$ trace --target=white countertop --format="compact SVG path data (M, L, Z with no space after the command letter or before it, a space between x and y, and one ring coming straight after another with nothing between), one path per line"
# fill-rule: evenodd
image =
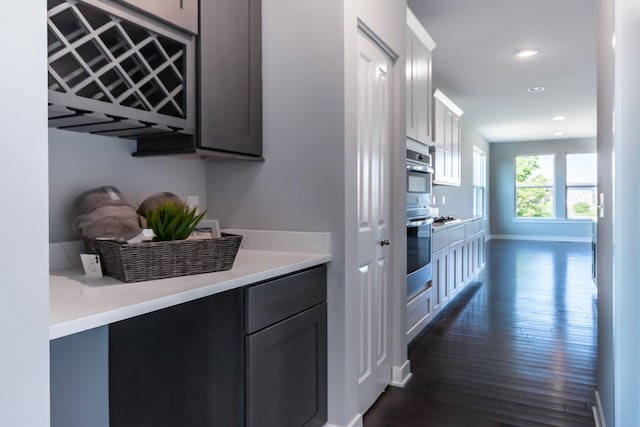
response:
M132 283L124 283L110 277L96 278L87 278L80 268L76 267L52 271L50 275L50 289L49 338L55 339L175 305L294 272L299 270L329 262L331 259L328 233L313 233L316 241L322 241L321 247L311 245L314 253L300 251L305 249L300 243L300 237L304 234L286 233L285 245L281 239L274 245L264 244L265 240L274 240L264 232L258 232L258 235L246 235L243 244L254 242L259 249L240 249L232 269L227 271ZM291 240L292 234L296 239L296 251L270 250L262 249L270 246L281 250L286 245L286 239Z
M433 223L432 228L433 232L437 232L457 226L459 226L472 221L480 220L485 219L485 217L464 215L461 216L451 215L455 218L459 219L459 221L453 221L442 224L440 223Z

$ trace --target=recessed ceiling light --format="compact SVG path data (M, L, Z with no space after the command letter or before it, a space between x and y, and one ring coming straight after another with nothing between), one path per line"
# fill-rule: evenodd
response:
M513 54L519 58L528 58L538 54L538 50L533 48L521 48L523 49L519 49Z
M527 92L535 93L544 91L545 89L545 87L539 86L535 87L532 87L527 89Z
M564 116L556 116L552 117L552 120L555 121L561 121L566 119L566 117Z
M562 132L556 132L552 135L557 136L561 136L565 134Z

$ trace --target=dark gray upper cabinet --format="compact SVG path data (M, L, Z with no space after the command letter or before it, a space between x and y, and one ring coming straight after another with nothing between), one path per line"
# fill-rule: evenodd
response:
M196 34L198 30L198 0L118 0L139 10L192 33Z
M137 152L133 156L177 154L205 158L236 158L252 160L262 160L262 99L261 0L201 0L198 19L200 23L197 52L198 62L197 128L195 136L173 134L165 137L138 138Z
M200 2L199 77L199 125L198 144L201 149L248 155L258 157L262 157L262 87L261 68L262 64L261 45L261 0L218 0Z
M95 0L49 0L47 4L48 54L48 80L49 126L69 130L136 139L134 138L172 134L195 134L195 97L196 78L195 67L195 37L156 21L120 3Z

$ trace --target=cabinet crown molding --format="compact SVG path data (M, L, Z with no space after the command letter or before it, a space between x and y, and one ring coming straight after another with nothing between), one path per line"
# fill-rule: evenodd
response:
M437 46L436 42L435 42L424 28L410 8L407 8L407 25L414 33L427 48L429 51L433 51Z
M453 113L460 118L465 112L461 109L441 91L438 89L436 89L433 96L437 99L443 104Z

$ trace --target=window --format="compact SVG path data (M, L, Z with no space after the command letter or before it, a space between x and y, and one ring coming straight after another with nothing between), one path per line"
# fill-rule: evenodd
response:
M516 218L554 218L554 154L548 155L532 155L516 156L515 161L515 206Z
M582 153L578 154L566 154L566 213L567 219L575 219L596 218L597 154L595 153Z
M486 178L487 180L486 169L486 156L485 152L474 145L473 150L473 213L477 216L486 216L486 189L487 185Z

